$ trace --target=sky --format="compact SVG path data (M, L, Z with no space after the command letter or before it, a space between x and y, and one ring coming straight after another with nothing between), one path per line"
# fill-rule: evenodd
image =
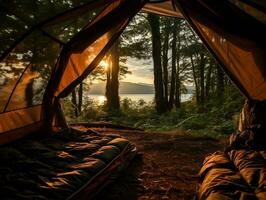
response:
M123 80L123 81L127 82L140 83L153 84L153 73L152 68L153 70L153 65L152 60L141 60L133 58L128 58L126 64L125 64L131 72L131 74L127 74Z
M126 82L138 83L151 84L153 85L154 84L153 65L153 60L151 59L146 60L128 57L127 56L127 60L125 64L123 62L123 65L126 65L131 73L132 74L126 74L121 81ZM189 86L193 86L194 84L191 82L184 82L185 85ZM101 81L97 81L97 80L93 83L103 82Z

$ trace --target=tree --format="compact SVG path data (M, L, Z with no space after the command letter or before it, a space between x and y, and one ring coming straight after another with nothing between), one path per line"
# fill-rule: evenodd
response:
M162 59L163 75L164 97L166 102L168 102L168 66L168 59L169 44L170 28L170 19L165 17L162 21L161 19L163 30L161 34L163 36L162 43Z
M107 101L106 104L107 110L113 111L114 110L120 110L119 92L118 94L119 88L119 80L124 76L130 72L125 64L128 57L133 57L141 59L145 59L151 56L147 50L151 48L150 47L149 40L147 40L148 34L146 27L147 27L147 23L146 18L138 14L131 22L123 33L120 37L114 44L110 50L108 54L110 57L110 66L108 70L107 68L106 75L106 97Z
M208 111L207 105L211 102L213 104L217 104L219 105L224 102L226 91L231 91L231 85L228 79L224 74L224 73L221 69L217 64L199 38L190 30L187 25L183 30L185 34L185 44L182 48L183 60L189 59L190 61L191 68L193 80L195 87L195 94L198 107L199 111L203 112Z
M108 91L106 91L107 105L107 109L112 111L114 110L118 110L120 109L119 92L119 40L117 40L112 47L110 52L111 60L111 64L109 67L107 79L107 83L106 90L110 90Z
M83 97L83 83L82 81L79 85L78 94L78 109L79 115L82 111Z
M110 99L111 88L110 90L111 86L110 88L111 82L111 68L109 67L106 72L106 89L105 93L106 101L106 107L109 108L111 103L110 104L110 100L111 98Z
M217 67L217 93L216 91L217 96L221 103L223 101L224 95L224 73L220 67Z
M154 77L155 95L156 109L158 113L162 113L167 112L167 104L165 100L162 73L161 53L161 45L160 26L160 21L159 17L151 14L148 14L148 19L150 26L152 37L152 54L154 70Z
M73 111L74 116L72 117L78 117L79 113L78 111L77 100L76 93L75 89L74 89L71 94L73 94L71 96L71 100L72 106L74 113Z
M177 76L179 76L179 74L177 74L176 66L177 58L177 47L176 49L177 41L177 31L180 31L178 30L177 29L177 21L175 20L174 19L172 31L173 36L171 49L172 53L172 58L171 75L170 92L168 105L170 110L172 109L174 104L175 98L175 91L178 89L176 88L178 85L177 80ZM177 98L176 100L178 101Z

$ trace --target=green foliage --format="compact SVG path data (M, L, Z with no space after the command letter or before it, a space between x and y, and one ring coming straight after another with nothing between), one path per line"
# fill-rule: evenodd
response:
M81 114L78 118L69 117L68 120L72 122L81 121L86 122L105 121L110 123L138 128L150 131L168 131L179 130L181 129L192 134L205 135L212 137L223 137L227 136L236 130L239 113L243 104L244 98L240 95L238 91L234 89L229 93L232 95L227 95L222 105L218 99L213 99L205 105L205 112L199 112L197 104L192 101L184 102L180 109L175 109L169 112L162 114L157 113L154 108L155 107L154 103L148 103L141 99L138 101L133 101L127 97L121 101L121 112L105 112L105 108L104 105L100 105L96 102L91 100L86 101L87 103L83 106L83 110ZM71 116L71 107L67 102L64 102L65 113L67 116Z
M137 14L131 21L120 37L120 56L124 57L125 56L132 57L140 59L149 59L151 56L151 41L150 39L151 35L148 28L149 26L147 19L146 21L147 15L148 14L142 13L141 14Z
M122 110L127 111L130 109L130 105L132 104L132 100L128 98L126 98L122 100L121 104Z

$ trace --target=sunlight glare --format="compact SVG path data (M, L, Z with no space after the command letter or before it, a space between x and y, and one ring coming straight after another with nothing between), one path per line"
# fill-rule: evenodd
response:
M101 65L103 67L105 71L107 71L109 66L108 62L106 60L102 60L100 63L100 67Z
M99 104L102 105L105 103L106 99L106 97L104 96L99 96L97 100L98 100Z

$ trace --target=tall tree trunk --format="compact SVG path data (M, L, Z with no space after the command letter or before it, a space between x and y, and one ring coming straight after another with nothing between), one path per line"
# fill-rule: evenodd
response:
M200 90L198 82L197 77L195 66L193 58L193 55L190 55L191 64L192 68L193 77L195 85L196 95L196 99L198 105L200 102Z
M162 73L161 54L161 45L160 28L160 24L159 17L154 15L148 14L148 20L151 28L152 38L152 54L154 65L154 77L155 95L156 109L158 113L162 113L167 112L167 105L165 101L164 94L163 82Z
M77 100L75 88L72 92L72 99L71 97L72 106L74 113L74 117L78 117L78 113Z
M200 75L199 79L200 77L200 102L201 106L203 106L205 102L205 98L204 100L205 94L205 76L204 78L205 70L205 57L204 53L200 53L200 64L199 69Z
M177 36L178 40L177 50L177 54L176 59L177 57L177 62L176 79L176 83L175 100L175 104L176 108L180 108L181 106L181 86L180 73L181 75L180 68L180 50L179 52L181 44L180 31L180 23L178 26L178 32Z
M106 107L108 110L111 104L110 101L111 85L111 66L109 66L106 71L106 88L105 92L106 102Z
M120 109L119 92L119 40L117 40L114 44L111 50L111 57L112 65L111 76L110 99L110 110L118 110Z
M164 93L165 101L168 102L168 55L169 43L170 25L170 19L166 18L166 22L164 34L163 51L162 60L163 66L163 70L164 88Z
M212 72L213 66L213 62L211 59L210 62L208 70L206 75L206 79L205 92L205 100L208 101L209 99L210 92L211 88L210 90L211 82Z
M180 81L179 70L180 72L179 67L179 65L177 65L176 81L175 96L175 106L176 108L180 108L181 106L181 88L180 83L181 85Z
M217 67L217 96L219 100L220 98L220 101L223 101L224 95L224 74L222 70L218 65Z
M177 22L178 21L174 20L174 23L172 31L173 38L172 43L172 63L171 80L170 90L169 103L169 109L170 111L173 107L175 100L176 86L176 79L177 73L176 68L176 64L177 58L176 60L177 54L177 50L176 46L177 40L177 31L180 31L178 30L177 29Z
M83 99L83 83L81 82L79 86L78 95L78 110L79 114L81 114Z
M179 65L180 55L179 51L180 45L180 37L178 37L178 48L177 52L178 50L177 57L177 64L176 79L176 84L175 99L175 104L176 108L180 108L181 106L181 88L180 73L180 63Z

